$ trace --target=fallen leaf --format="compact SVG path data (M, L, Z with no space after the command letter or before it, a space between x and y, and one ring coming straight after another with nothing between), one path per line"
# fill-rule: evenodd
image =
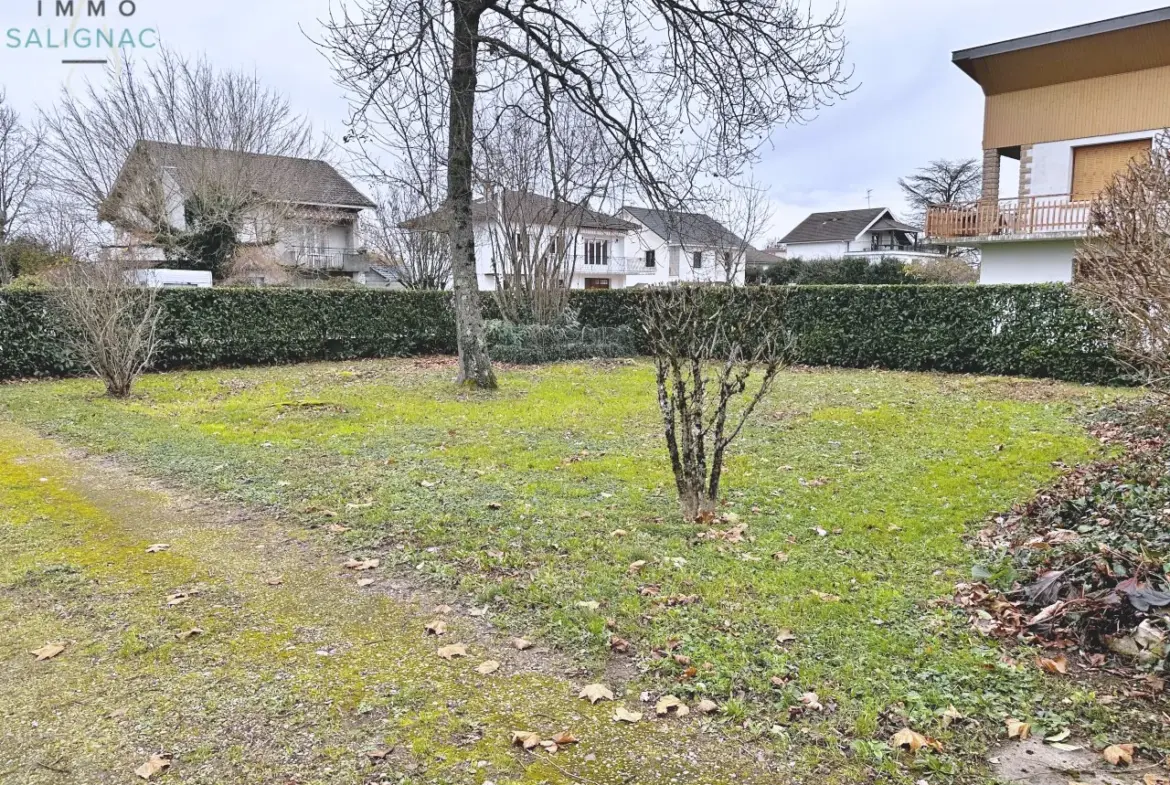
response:
M638 560L631 563L628 568L628 572L631 574L634 574L640 571L647 563L645 560Z
M1054 735L1050 736L1044 738L1044 741L1052 744L1062 742L1071 735L1071 729L1065 728L1064 730Z
M180 640L186 640L196 636L204 634L204 630L198 627L194 627L186 631L177 634L177 638Z
M444 635L447 629L447 625L445 621L441 620L433 620L425 626L426 633L438 636Z
M600 603L596 601L581 601L577 603L577 607L589 610L596 610L600 608Z
M375 559L361 560L350 558L344 565L345 568L357 571L364 571L376 568L380 565L380 559Z
M29 652L36 656L37 662L53 659L65 651L65 646L57 644L48 644L38 649Z
M519 746L526 750L530 750L540 745L541 741L539 734L525 731L512 731L512 745Z
M441 614L443 615L450 614L453 610L450 606L443 604L435 608L433 612L437 614Z
M714 701L709 699L703 699L695 707L698 712L702 714L711 714L719 710L718 704Z
M283 584L283 577L277 576L266 579L265 583L270 586L278 586Z
M390 755L393 750L390 748L381 748L379 749L371 750L364 753L366 757L372 760L377 761L385 760Z
M578 743L578 739L573 736L569 731L561 731L552 737L551 741L557 745L561 746Z
M1050 743L1051 748L1065 752L1076 752L1084 748L1080 746L1060 742Z
M502 504L498 502L487 502L487 508L493 510L498 510L502 509Z
M516 638L511 641L511 645L516 649L520 651L524 651L533 647L534 643L522 638Z
M949 705L947 709L943 711L941 716L945 727L965 719L963 714L958 711L953 705Z
M150 545L146 550L146 553L150 554L163 552L169 550L171 547L171 545L163 543Z
M600 700L614 700L614 695L610 689L599 683L584 686L579 694L579 698L588 699L593 705Z
M772 554L772 559L781 562L787 562L789 558L788 554L782 551L778 551Z
M457 657L463 657L467 656L467 648L465 644L457 643L459 644L452 644L442 647L437 650L437 654L441 659L451 660Z
M689 713L689 709L678 697L671 695L666 695L659 699L655 706L656 713L660 716L673 713L680 717L685 716Z
M1008 739L1014 738L1022 741L1030 737L1031 729L1031 725L1013 718L1009 718L1005 720Z
M801 695L800 701L803 705L813 711L822 711L823 707L819 700L819 696L814 692L807 692Z
M468 611L468 615L472 617L483 617L487 615L487 606L480 608L473 608Z
M1103 750L1102 755L1106 761L1115 766L1127 765L1132 764L1133 760L1134 748L1134 744L1121 744L1108 746Z
M1066 657L1063 654L1053 658L1036 657L1036 665L1046 672L1056 674L1068 674L1068 665Z
M797 639L790 629L781 629L776 637L776 641L781 644L792 642Z
M617 529L612 531L610 536L616 538L627 536L628 532L623 529Z
M1143 776L1143 785L1170 785L1170 777L1161 774L1153 773L1148 773Z
M613 719L620 722L635 723L639 722L643 718L643 713L633 712L628 710L623 707L618 707L615 711Z
M362 578L357 581L357 587L364 587L372 585L376 583L376 579L370 578Z
M166 604L169 606L176 606L184 603L190 598L191 594L180 592L172 595L168 595L166 599Z
M613 634L610 639L609 644L612 651L619 653L627 653L630 649L631 645L629 641Z
M164 772L171 767L171 757L166 755L153 754L147 762L138 767L134 772L138 777L147 780L156 774Z
M488 675L497 671L500 667L500 662L493 660L488 660L477 666L475 670L482 675Z
M344 526L339 524L333 523L334 524L329 524L326 528L328 532L337 534L346 532L350 530L349 527Z
M826 593L815 590L810 590L810 594L824 602L828 603L840 601L840 597L836 595Z
M425 480L419 482L420 486L428 489L436 487L436 483Z
M930 746L930 742L925 736L905 727L895 733L891 738L891 745L895 747L903 747L914 753L924 747Z

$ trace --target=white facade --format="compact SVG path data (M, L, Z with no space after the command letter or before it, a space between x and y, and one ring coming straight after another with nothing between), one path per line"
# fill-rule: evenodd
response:
M681 243L669 243L627 211L617 213L618 218L635 224L640 228L628 236L625 242L634 266L641 268L638 275L629 275L626 285L663 285L673 283L727 283L729 269L733 285L743 285L746 273L746 253L707 245L688 245ZM729 253L735 253L731 259L725 257Z
M1062 196L1069 199L1072 189L1074 148L1094 145L1154 138L1160 131L1145 131L1035 144L1031 146L1031 163L1030 174L1021 180L1020 196Z
M1072 280L1075 239L1045 241L1036 240L1015 242L989 243L981 247L980 284L993 284L1068 283Z
M128 271L128 275L136 284L150 288L182 288L186 287L203 288L210 288L212 284L212 274L208 271L180 270L156 268Z
M627 254L628 239L624 230L589 228L570 228L532 225L529 229L530 236L546 243L555 235L564 236L566 244L565 267L573 269L569 288L626 288L641 279L635 266L634 274L629 272L631 261ZM499 242L493 242L493 231L500 231L491 221L477 221L474 226L476 267L477 280L481 291L494 291L498 285L494 255Z

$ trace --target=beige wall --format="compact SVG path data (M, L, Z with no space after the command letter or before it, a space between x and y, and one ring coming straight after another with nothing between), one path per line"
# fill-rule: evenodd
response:
M1170 127L1170 66L1143 70L991 95L986 100L983 149L993 149L1045 142L1101 136Z

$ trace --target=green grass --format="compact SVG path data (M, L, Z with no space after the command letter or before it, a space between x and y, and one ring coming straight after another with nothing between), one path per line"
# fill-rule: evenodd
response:
M1038 732L1069 727L1089 736L1118 721L1115 711L1095 704L1089 688L1041 674L1019 651L1007 660L997 644L977 636L941 600L970 573L971 557L962 537L990 513L1027 497L1066 464L1089 459L1097 449L1075 417L1119 392L1043 382L858 371L785 372L731 452L722 509L748 525L748 542L708 541L679 517L654 400L652 371L647 364L569 365L503 373L499 394L471 394L450 384L451 369L402 360L160 375L145 378L128 403L103 399L95 382L79 380L0 387L0 407L10 418L94 451L124 456L153 474L203 493L273 509L293 529L309 527L337 553L373 556L488 607L507 629L551 644L598 673L608 660L611 634L633 641L640 687L716 699L725 717L809 771L822 764L896 770L880 743L903 724L945 739L946 756L921 756L916 769L969 776L974 755L1009 715L1035 722ZM939 716L950 704L984 724L976 731L945 729ZM828 711L794 718L788 711L806 691L816 691ZM336 522L351 529L329 536L323 527ZM794 642L777 644L780 630L792 630ZM699 600L678 606L663 600L693 596ZM636 575L627 565L648 562Z

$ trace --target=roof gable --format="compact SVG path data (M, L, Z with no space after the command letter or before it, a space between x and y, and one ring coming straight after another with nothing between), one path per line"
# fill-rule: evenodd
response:
M812 213L785 236L780 242L786 244L830 242L849 242L854 240L878 220L890 212L885 207L854 210Z
M627 214L669 244L704 246L737 246L746 244L741 239L713 218L705 214L662 210L632 206L623 206L619 212Z
M475 200L472 204L472 220L477 223L492 221L502 214L507 222L524 225L541 225L565 228L588 229L625 233L637 229L636 225L627 221L595 211L585 206L557 200L537 194L507 190L493 196ZM429 231L444 231L449 211L445 208L404 221L399 228Z

